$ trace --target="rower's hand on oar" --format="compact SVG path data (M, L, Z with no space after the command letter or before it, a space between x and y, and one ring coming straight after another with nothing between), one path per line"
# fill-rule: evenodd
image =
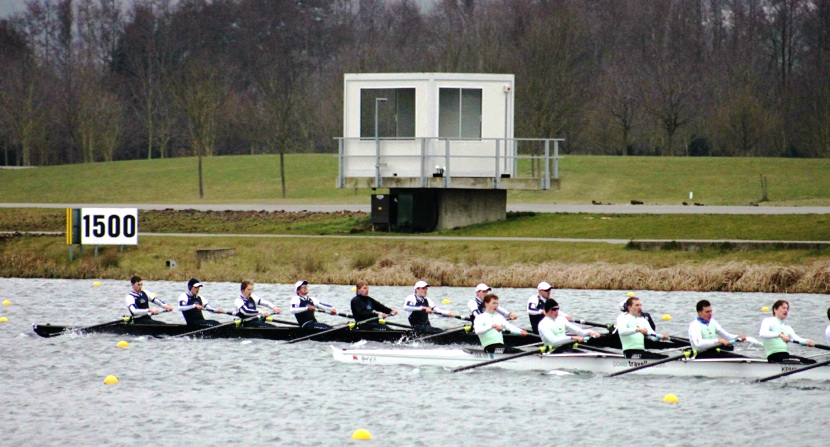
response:
M168 305L164 304L166 305L162 306L165 310L169 312L169 311L173 311L173 307L170 305Z
M337 315L337 310L334 308L333 308L329 311L330 315Z
M497 330L499 332L503 332L503 326L499 324L494 323L492 326L492 328Z
M429 314L433 313L433 309L429 307L425 306L421 308L423 309L421 310L425 311L428 315Z
M780 332L782 333L779 333L779 337L785 342L787 343L791 341L789 336L784 332Z
M394 316L398 315L398 311L394 309L391 311L391 315Z
M601 335L597 332L595 331L588 331L589 337L590 338L599 338L600 336ZM584 340L581 341L584 342Z
M815 347L815 343L813 340L809 339L808 339L804 342L796 342L796 343L810 347Z
M528 334L527 330L522 329L520 332L521 336L524 337L528 335Z
M510 313L509 315L509 319L512 320L516 320L518 319L518 315L514 313Z
M281 309L279 307L275 306L272 309L273 313L275 314L279 314L281 313Z

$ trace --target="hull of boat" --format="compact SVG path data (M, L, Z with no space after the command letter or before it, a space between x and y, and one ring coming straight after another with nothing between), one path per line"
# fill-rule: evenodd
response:
M43 337L51 337L65 333L102 333L119 335L165 337L180 335L197 330L184 324L152 324L118 323L99 327L83 328L55 325L33 325L34 332ZM294 326L276 326L268 328L238 327L231 325L198 334L202 338L240 338L282 340L290 340L307 336L313 333ZM390 342L408 341L415 337L410 330L369 331L344 329L313 337L310 340L325 342L342 342L351 343L359 341ZM479 345L478 336L471 332L455 332L426 340L424 344L450 345L454 344ZM620 348L619 336L607 336L591 340L586 344L600 348ZM504 336L505 345L513 347L531 344L539 340L535 337L524 337L509 334ZM655 342L647 340L647 349L666 349L682 347L685 344L674 342Z
M455 369L505 357L508 354L491 354L478 350L456 349L341 349L332 347L333 358L341 362L377 365L435 366ZM757 379L797 369L802 365L771 364L762 359L747 358L745 359L724 359L678 360L657 365L630 373L634 375L666 375L670 376ZM626 359L620 355L588 353L568 353L566 354L541 354L525 356L488 365L481 368L499 368L522 371L548 371L557 370L571 372L585 372L597 374L609 374L657 361ZM823 366L791 376L793 378L819 380L823 381L830 380L830 366Z

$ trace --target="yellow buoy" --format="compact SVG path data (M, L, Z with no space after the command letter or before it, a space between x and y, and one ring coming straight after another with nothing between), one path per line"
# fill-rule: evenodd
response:
M8 318L6 317L0 317L0 323L3 323L8 322Z
M669 321L673 318L668 314L664 314L662 317L663 320L665 321Z
M358 440L371 440L371 435L369 431L365 429L357 429L353 434L353 439Z
M118 379L113 375L109 375L104 379L104 383L109 385L118 383Z
M98 281L94 281L92 285L95 287L97 287L101 285L102 284Z
M667 403L671 403L675 404L679 403L678 397L674 394L669 394L665 395L663 399L663 402Z
M762 313L763 312L767 312L769 311L769 307L764 306L764 307L761 308Z
M356 286L353 286L351 289L352 292L356 292L357 290Z
M120 348L128 348L129 346L128 342L122 340L117 343L117 347Z
M11 304L12 303L8 300L5 300L2 302L3 306L10 306Z
M634 292L628 292L627 296L629 297L633 297L635 296Z
M443 301L442 299L442 304L447 305L447 304L451 304L451 301L448 299L444 299Z

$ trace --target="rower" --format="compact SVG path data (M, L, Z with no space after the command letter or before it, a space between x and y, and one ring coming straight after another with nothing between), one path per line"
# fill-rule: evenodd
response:
M427 297L429 284L424 281L418 281L414 286L414 294L407 296L405 300L404 309L410 313L408 319L415 332L421 335L442 333L443 329L432 327L429 321L429 314L435 313L440 316L453 318L455 316L453 312L446 312L440 309Z
M475 293L475 297L468 302L468 307L471 313L470 316L470 321L475 322L475 317L484 311L483 301L482 300L485 295L491 292L491 289L487 284L481 283L476 286ZM500 305L497 311L506 318L511 320L515 320L518 318L517 314L510 312Z
M773 363L789 363L812 364L816 363L816 360L789 354L788 352L787 343L792 341L808 345L812 347L816 344L811 340L799 337L790 326L784 324L784 320L787 318L789 310L789 303L784 300L778 300L773 305L773 316L762 319L759 335L764 346L768 362Z
M206 298L200 296L200 292L203 285L195 278L191 278L187 285L188 291L181 294L178 300L178 310L180 310L188 326L205 327L215 326L220 324L218 321L205 319L202 312L203 309L214 313L224 313L223 308L217 308L207 302Z
M290 310L295 316L300 327L306 330L325 330L333 328L330 325L316 321L315 312L318 307L334 315L338 312L330 305L321 302L315 297L308 296L308 282L304 280L300 280L294 284L295 293L290 302Z
M635 296L629 296L625 303L626 312L619 315L616 321L616 326L621 342L624 356L627 358L640 359L662 359L667 357L667 355L645 351L644 342L645 336L648 336L660 339L669 339L668 335L656 333L651 327L648 322L641 314L641 304L640 299Z
M698 317L690 323L689 330L689 341L695 353L695 358L701 359L706 358L740 358L744 356L727 351L723 349L709 349L722 344L724 348L733 340L745 341L746 335L735 335L728 332L721 327L717 321L712 318L713 313L711 303L707 300L699 300L696 305ZM698 351L708 350L704 352Z
M546 301L550 298L553 287L548 282L542 281L537 285L537 294L530 297L528 303L527 310L531 326L532 332L538 333L538 324L544 317L544 306ZM572 322L572 318L565 313L560 311L558 314Z
M387 307L368 295L369 291L369 286L367 282L361 281L355 285L356 294L352 299L350 303L352 313L355 321L361 321L373 318L377 316L381 318L386 318L388 314L397 315L398 311ZM384 324L381 324L376 321L369 321L358 326L359 329L364 330L386 331L389 327Z
M131 284L132 290L126 297L126 301L128 309L133 318L134 323L139 324L167 324L163 322L154 320L149 315L157 315L161 312L159 309L150 307L148 303L153 302L161 306L167 311L173 310L172 306L166 304L160 299L156 297L150 298L147 292L143 291L143 282L141 277L136 275L131 277Z
M546 346L555 347L554 352L558 353L565 352L582 352L572 348L571 341L584 342L586 336L596 338L600 336L598 332L581 328L572 323L565 318L559 315L559 304L553 299L547 299L544 305L544 317L539 323L538 328L540 337ZM568 335L567 332L572 332L578 335Z
M527 336L527 331L507 322L503 316L497 312L499 304L499 297L491 293L483 296L484 311L476 317L473 327L475 332L479 337L482 346L485 352L492 353L513 353L522 352L514 348L509 348L505 347L503 337L503 331L519 334L523 336Z
M265 299L253 297L254 283L248 280L242 280L240 287L241 293L240 297L235 300L235 315L243 319L249 319L259 315L266 317L271 314L265 310L258 310L256 305L268 306L276 314L280 314L280 309L271 302ZM242 324L247 327L275 327L271 325L258 320L250 320Z
M650 314L641 308L641 316L647 320L652 329L656 331L656 325ZM626 300L620 302L619 307L620 305L620 311L624 313L626 312ZM635 296L633 292L629 292L628 295L630 297ZM642 306L642 301L641 304Z
M830 325L828 325L825 331L825 335L829 345L830 343ZM830 308L827 309L827 315L829 321L830 319Z

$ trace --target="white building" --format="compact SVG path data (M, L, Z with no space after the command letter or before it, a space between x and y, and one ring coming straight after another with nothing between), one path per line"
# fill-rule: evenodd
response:
M391 196L411 195L417 198L414 202L430 202L428 213L437 215L436 228L445 228L479 222L504 219L506 211L506 189L549 189L551 184L550 161L558 161L558 139L514 139L514 74L408 73L373 73L368 74L345 74L344 79L344 98L343 137L339 138L339 166L338 187L358 187L389 188ZM527 140L544 146L541 174L534 177L520 177L519 161L524 157L518 155L519 144ZM557 180L557 170L554 165L553 179ZM461 220L450 218L450 214L459 216ZM470 206L487 212L475 211Z

